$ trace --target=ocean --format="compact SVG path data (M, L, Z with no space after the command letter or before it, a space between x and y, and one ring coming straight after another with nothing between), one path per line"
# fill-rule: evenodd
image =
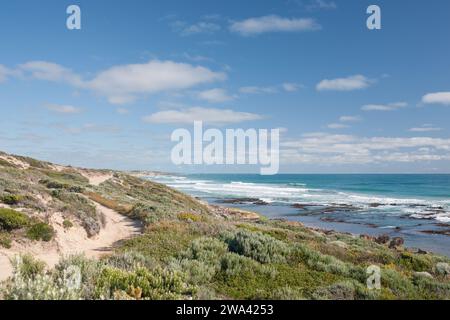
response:
M299 221L309 226L345 232L374 235L388 234L392 237L397 236L403 237L407 246L419 248L450 256L450 174L423 175L413 174L287 174L272 176L266 176L247 174L193 174L191 175L159 175L148 178L154 181L160 182L213 204L237 207L258 212L270 218L278 218Z

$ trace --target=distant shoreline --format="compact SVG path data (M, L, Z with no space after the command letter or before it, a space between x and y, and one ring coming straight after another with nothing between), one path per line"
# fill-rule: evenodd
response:
M165 184L214 205L236 208L255 212L271 219L281 219L300 222L308 227L358 235L367 235L371 237L386 235L403 238L407 246L441 254L450 257L449 234L450 226L448 222L440 222L436 220L412 218L407 215L390 217L390 211L407 210L423 210L425 219L427 213L422 204L409 203L403 207L380 203L374 200L366 205L367 209L361 209L359 204L354 204L344 199L346 204L334 204L330 197L325 204L317 205L312 200L294 201L287 203L279 203L267 200L269 196L266 192L283 192L294 187L309 189L301 184L287 187L281 191L277 189L278 185L259 183L250 180L245 183L227 183L232 180L240 181L243 175L221 175L221 177L229 177L228 181L214 181L215 175L204 174L196 180L190 175L185 176L181 175L176 176L174 180L165 180L157 176L147 176L150 180ZM438 212L442 208L438 207L430 210ZM240 194L238 196L229 196L230 193ZM251 197L242 194L252 193ZM180 180L177 185L176 179ZM269 188L273 187L274 191Z

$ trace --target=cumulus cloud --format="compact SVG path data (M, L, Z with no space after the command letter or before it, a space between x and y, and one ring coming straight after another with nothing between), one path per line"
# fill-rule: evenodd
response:
M185 27L180 31L181 35L187 36L191 35L200 34L211 34L221 30L221 26L215 23L202 21Z
M270 87L250 86L247 86L239 88L239 92L245 94L268 94L277 93L278 91L278 89L277 88L272 86Z
M313 18L286 18L275 15L250 18L245 20L232 22L230 26L230 31L237 33L243 36L250 36L270 32L291 32L312 31L321 29L321 26Z
M198 98L212 103L220 103L232 100L234 98L226 92L226 90L218 88L214 88L216 89L213 89L202 91L198 93Z
M422 101L423 103L428 104L435 104L450 105L450 92L437 92L435 93L430 93L423 96Z
M337 4L333 1L321 0L313 0L306 6L308 10L316 10L321 9L328 10L335 9L337 8Z
M327 126L327 127L331 129L344 129L349 127L350 126L340 123L332 123Z
M150 123L160 123L183 124L191 124L195 121L202 121L211 124L226 124L237 123L247 121L259 120L263 117L257 114L243 112L239 112L227 109L225 110L221 109L196 107L180 110L168 110L157 112L143 118L144 121Z
M9 69L2 65L0 65L0 83L1 83L7 80L8 76L12 73L11 72Z
M117 108L116 111L118 114L124 115L129 113L129 110L125 108Z
M361 110L366 111L391 111L398 110L398 109L406 107L408 104L405 102L395 102L397 103L381 104L369 104L362 106Z
M81 112L81 109L70 105L69 105L50 104L46 106L47 109L53 112L64 114L76 114Z
M361 121L361 117L359 116L341 116L339 119L339 121L344 122L357 122Z
M198 85L227 79L223 72L216 72L204 67L170 61L153 60L144 64L132 64L113 67L107 70L101 72L93 79L85 84L86 87L108 97L110 102L119 104L132 101L136 98L136 94L150 94L164 91L186 89Z
M450 139L423 137L362 137L350 135L320 133L314 133L306 134L295 140L293 139L285 140L281 143L283 160L288 162L299 163L330 164L381 164L389 162L410 162L427 161L450 160Z
M303 88L303 85L296 83L283 83L282 86L283 90L287 92L295 92Z
M54 63L43 61L31 61L26 63L19 66L18 70L24 73L25 75L30 76L36 79L57 82L64 82L78 87L83 85L83 82L80 76L76 74L71 70L60 65Z
M110 103L117 104L125 104L135 101L139 95L186 89L199 85L225 80L227 76L222 72L215 72L205 67L171 61L152 60L142 64L133 64L114 66L108 69L101 71L91 79L86 80L71 70L60 65L54 63L42 61L33 61L20 65L18 69L26 76L41 80L66 83L73 86L78 89L87 89L106 97Z
M62 131L68 134L88 134L92 133L105 134L116 134L123 130L119 127L111 125L100 124L90 123L86 123L80 126L69 126L65 124L57 123L51 126Z
M246 86L239 88L239 92L243 94L270 94L279 93L280 91L291 92L296 92L305 87L302 85L303 84L286 82L279 85L267 86Z
M425 124L419 127L414 127L409 129L408 131L413 132L430 132L441 131L442 129L443 128L436 127L430 124Z
M325 79L318 83L316 87L317 91L348 91L359 90L364 89L370 86L373 81L362 75L354 75L345 78Z

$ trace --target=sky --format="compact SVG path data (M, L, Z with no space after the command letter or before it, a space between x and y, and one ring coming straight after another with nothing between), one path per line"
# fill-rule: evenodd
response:
M450 32L450 2L446 0L389 1L341 0L229 0L79 1L45 0L41 1L7 0L0 3L0 150L67 165L97 168L157 170L185 172L255 172L255 166L174 166L169 157L175 143L170 140L171 133L178 128L192 129L193 120L202 120L206 127L222 129L231 128L280 129L280 173L450 173ZM376 3L381 9L382 30L368 30L366 7ZM81 10L81 30L69 30L66 26L68 5L78 5Z

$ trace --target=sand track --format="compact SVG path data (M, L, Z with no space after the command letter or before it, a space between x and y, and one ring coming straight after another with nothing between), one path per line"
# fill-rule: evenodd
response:
M105 218L105 225L95 237L88 238L84 229L79 226L75 226L66 231L62 225L63 218L61 214L55 213L51 218L51 222L56 232L55 238L51 243L33 242L27 242L23 244L15 243L11 249L0 248L0 281L4 280L12 274L12 270L10 258L18 254L30 253L37 258L45 262L49 267L53 267L59 260L63 256L77 254L81 253L90 258L98 258L106 254L111 253L114 247L119 241L133 237L141 233L141 227L139 222L130 219L108 208L96 203L96 208L98 212L103 214Z

